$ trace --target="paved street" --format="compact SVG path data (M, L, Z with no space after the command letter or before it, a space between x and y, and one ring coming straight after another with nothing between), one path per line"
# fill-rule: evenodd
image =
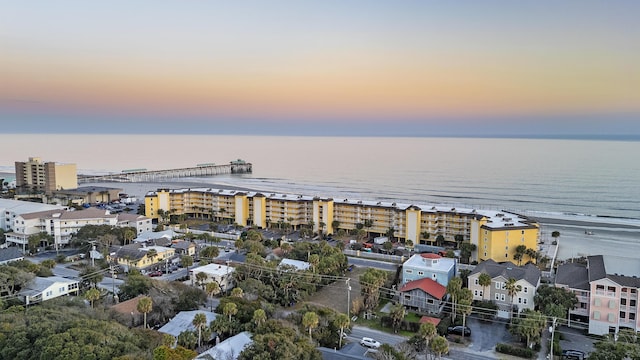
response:
M382 343L386 343L392 345L396 345L405 341L409 339L400 335L396 335L360 326L353 326L351 333L347 338L352 341L358 342L364 337L369 337L377 340Z
M395 264L383 261L372 260L354 257L348 257L348 263L358 266L365 267L369 267L376 268L388 271L396 271L398 266Z

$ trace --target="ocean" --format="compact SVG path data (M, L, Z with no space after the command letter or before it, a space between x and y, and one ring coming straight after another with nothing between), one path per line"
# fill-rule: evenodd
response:
M213 178L178 179L182 182L206 182L260 190L367 200L384 200L420 204L448 204L459 207L501 209L558 218L579 217L616 223L640 220L640 161L636 160L640 152L640 142L629 141L463 138L330 137L302 137L178 135L96 135L74 134L19 135L1 134L0 172L14 172L13 163L35 156L47 161L77 164L78 173L90 174L120 172L125 169L158 169L188 167L204 163L226 163L240 158L253 164L253 174L220 176Z
M614 256L635 256L640 242L640 181L640 141L532 139L353 137L165 135L94 135L78 134L14 135L0 134L0 172L14 172L14 161L25 161L30 157L41 157L43 161L77 164L79 174L118 173L126 169L165 169L196 166L205 163L223 164L240 158L253 164L253 174L219 176L208 178L184 178L159 183L139 184L105 183L99 185L118 187L137 197L160 187L177 188L201 184L235 187L264 191L354 199L391 201L421 205L444 204L460 208L509 210L538 218L543 225L542 236L548 238L554 229L562 232L558 258L595 254ZM624 267L640 274L640 263Z

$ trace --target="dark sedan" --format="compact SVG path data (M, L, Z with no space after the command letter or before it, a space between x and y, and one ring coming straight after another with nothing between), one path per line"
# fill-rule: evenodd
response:
M463 335L464 332L464 336L469 336L471 335L471 331L469 327L464 326L452 326L447 329L448 334Z

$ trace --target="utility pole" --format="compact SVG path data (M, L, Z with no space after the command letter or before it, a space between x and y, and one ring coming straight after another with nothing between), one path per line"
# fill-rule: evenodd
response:
M552 326L548 329L551 333L551 339L550 348L549 359L553 359L554 353L553 355L554 345L554 334L555 330L556 322L557 319L554 317L552 322Z
M351 278L347 278L346 280L347 290L347 313L349 319L350 317L350 294L351 288L349 283L350 279Z
M115 277L116 279L115 269L112 264L111 266L110 264L110 269L112 280L112 290L114 303L118 303L118 297L116 293L115 292Z

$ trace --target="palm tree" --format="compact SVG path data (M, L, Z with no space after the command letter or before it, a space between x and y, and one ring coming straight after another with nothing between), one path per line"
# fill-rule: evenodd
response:
M146 296L142 296L139 300L137 306L137 311L144 314L144 328L148 327L147 326L147 313L151 312L152 311L153 303L151 298Z
M221 290L220 285L216 282L207 282L205 286L205 290L208 295L212 298L216 295L219 294ZM213 301L211 304L211 311L213 311Z
M397 333L397 328L401 323L404 318L405 314L405 310L404 306L400 303L397 303L391 307L390 316L392 320L392 326L395 333Z
M207 319L205 314L203 313L197 313L194 317L192 321L192 323L196 328L198 331L198 347L202 346L201 345L201 336L202 330L206 325Z
M307 312L303 315L302 322L303 326L308 329L309 333L310 340L312 340L312 335L311 337L312 330L316 328L319 324L319 320L318 315L314 312Z
M482 272L478 277L478 283L483 289L483 294L482 298L484 301L486 293L486 288L491 285L491 281L492 281L491 277L488 273Z
M470 314L472 310L473 294L470 289L466 288L462 288L459 294L458 303L458 310L463 318L463 329L466 325L466 317ZM464 338L464 331L462 331L462 338Z
M453 319L455 322L456 311L457 299L461 289L462 289L462 281L459 277L455 277L451 279L447 285L447 293L449 293L451 297L451 301L453 309L452 314L451 312L452 317L452 321Z
M266 312L262 309L256 309L254 311L252 320L256 326L257 327L258 327L266 321Z
M350 319L349 318L346 314L342 313L341 313L336 316L336 317L334 321L335 326L340 328L339 348L340 347L341 348L344 331L344 328L348 327L350 323Z
M132 229L130 228L126 228L123 233L124 241L125 239L125 244L129 244L135 237L136 236L136 232Z
M239 298L243 298L244 294L243 289L238 287L237 287L233 289L232 290L230 296L232 297Z
M420 234L421 236L425 241L426 244L427 240L429 240L430 236L430 233L426 231L425 231Z
M438 358L439 360L441 356L443 354L444 354L448 353L449 349L448 341L447 341L445 337L441 336L437 336L439 337L435 337L431 344L431 350L437 354Z
M437 334L437 330L435 325L430 322L426 322L421 324L418 330L418 336L425 341L425 358L428 359L428 355L430 342Z
M515 247L514 260L518 261L518 266L520 266L522 261L522 259L526 251L526 246L524 245L519 245Z
M507 294L510 296L512 305L515 305L514 302L515 295L521 291L522 291L522 289L521 285L517 284L517 280L514 278L509 278L506 283L505 286L506 291L507 289ZM512 315L511 318L513 317Z
M99 290L95 288L90 288L85 294L85 298L90 301L92 309L94 306L94 301L99 299L100 297L100 292Z
M333 232L335 233L339 227L340 225L340 221L336 220L333 220L331 224Z
M223 314L227 316L228 316L228 321L230 322L232 318L233 315L237 314L238 311L237 306L235 303L229 302L223 307Z
M319 263L320 259L320 256L317 254L311 254L308 259L308 261L311 266L314 273L316 268Z

